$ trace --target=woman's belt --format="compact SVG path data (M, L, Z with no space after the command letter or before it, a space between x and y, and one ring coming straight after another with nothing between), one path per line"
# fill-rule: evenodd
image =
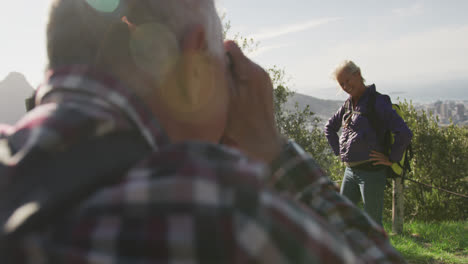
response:
M362 163L351 167L353 169L363 170L368 171L376 171L381 170L386 168L387 166L379 164L380 165L373 165L373 162L369 161L369 162Z

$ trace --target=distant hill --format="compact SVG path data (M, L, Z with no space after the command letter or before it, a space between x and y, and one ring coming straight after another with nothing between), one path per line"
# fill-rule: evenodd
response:
M25 99L31 96L34 90L32 86L28 82L22 73L12 72L7 76L4 80L0 81L0 123L15 124L26 112L25 103Z
M304 109L308 104L312 112L318 117L322 120L319 124L324 125L327 121L340 107L344 101L333 100L329 100L321 99L314 97L298 93L296 93L290 97L285 106L286 110L294 110L296 102L300 110Z
M0 123L13 124L17 122L26 112L25 107L25 99L29 97L34 92L33 87L29 84L24 76L21 73L11 72L4 80L0 81ZM296 93L292 96L291 96L286 104L286 109L293 110L296 102L298 103L300 109L302 109L309 105L311 109L317 116L321 118L323 123L334 114L343 102L335 100L325 100L298 93Z
M437 101L459 101L468 100L468 78L462 78L458 79L454 79L435 81L426 81L422 80L418 82L405 82L401 80L383 81L376 82L377 90L381 93L386 94L390 96L393 102L396 102L405 100L412 100L414 103L425 104L433 103ZM308 91L305 93L312 94L319 98L333 99L338 100L344 100L348 96L343 92L338 92L337 87L328 87L320 88L316 87L312 89L306 86L298 86L293 89L304 91ZM369 82L370 85L373 82Z

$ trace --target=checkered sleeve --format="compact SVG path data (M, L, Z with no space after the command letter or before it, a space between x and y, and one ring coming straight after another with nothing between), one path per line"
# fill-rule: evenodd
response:
M4 124L0 124L0 139L4 138L9 134L10 134L13 128L10 126Z
M341 234L314 212L308 212L298 203L264 186L263 176L268 173L263 165L249 162L241 156L221 150L216 146L192 143L172 147L156 153L128 173L124 182L101 190L91 197L75 212L64 221L59 221L54 227L50 242L42 236L37 238L51 263L216 263L221 264L260 263L264 264L337 263L361 263ZM33 252L35 248L27 245L27 250Z
M269 181L278 191L291 195L304 204L313 212L318 214L345 236L348 244L359 258L371 263L405 263L405 261L397 251L392 247L384 230L359 209L352 204L348 199L338 193L335 185L325 174L310 155L302 150L296 143L290 141L283 150L279 157L271 166L272 171L272 175Z

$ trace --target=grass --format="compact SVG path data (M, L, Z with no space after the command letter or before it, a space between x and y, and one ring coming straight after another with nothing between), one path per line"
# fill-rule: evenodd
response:
M391 234L391 222L383 224L389 234L391 242L394 246L406 259L409 263L414 264L430 263L431 264L447 263L468 264L468 221L460 222L426 223L418 222L405 223L403 235Z

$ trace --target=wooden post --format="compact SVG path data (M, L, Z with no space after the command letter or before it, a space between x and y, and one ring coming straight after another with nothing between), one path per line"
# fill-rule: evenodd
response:
M392 215L392 232L396 234L400 234L403 232L404 212L404 188L401 176L397 178L393 179L393 192Z

